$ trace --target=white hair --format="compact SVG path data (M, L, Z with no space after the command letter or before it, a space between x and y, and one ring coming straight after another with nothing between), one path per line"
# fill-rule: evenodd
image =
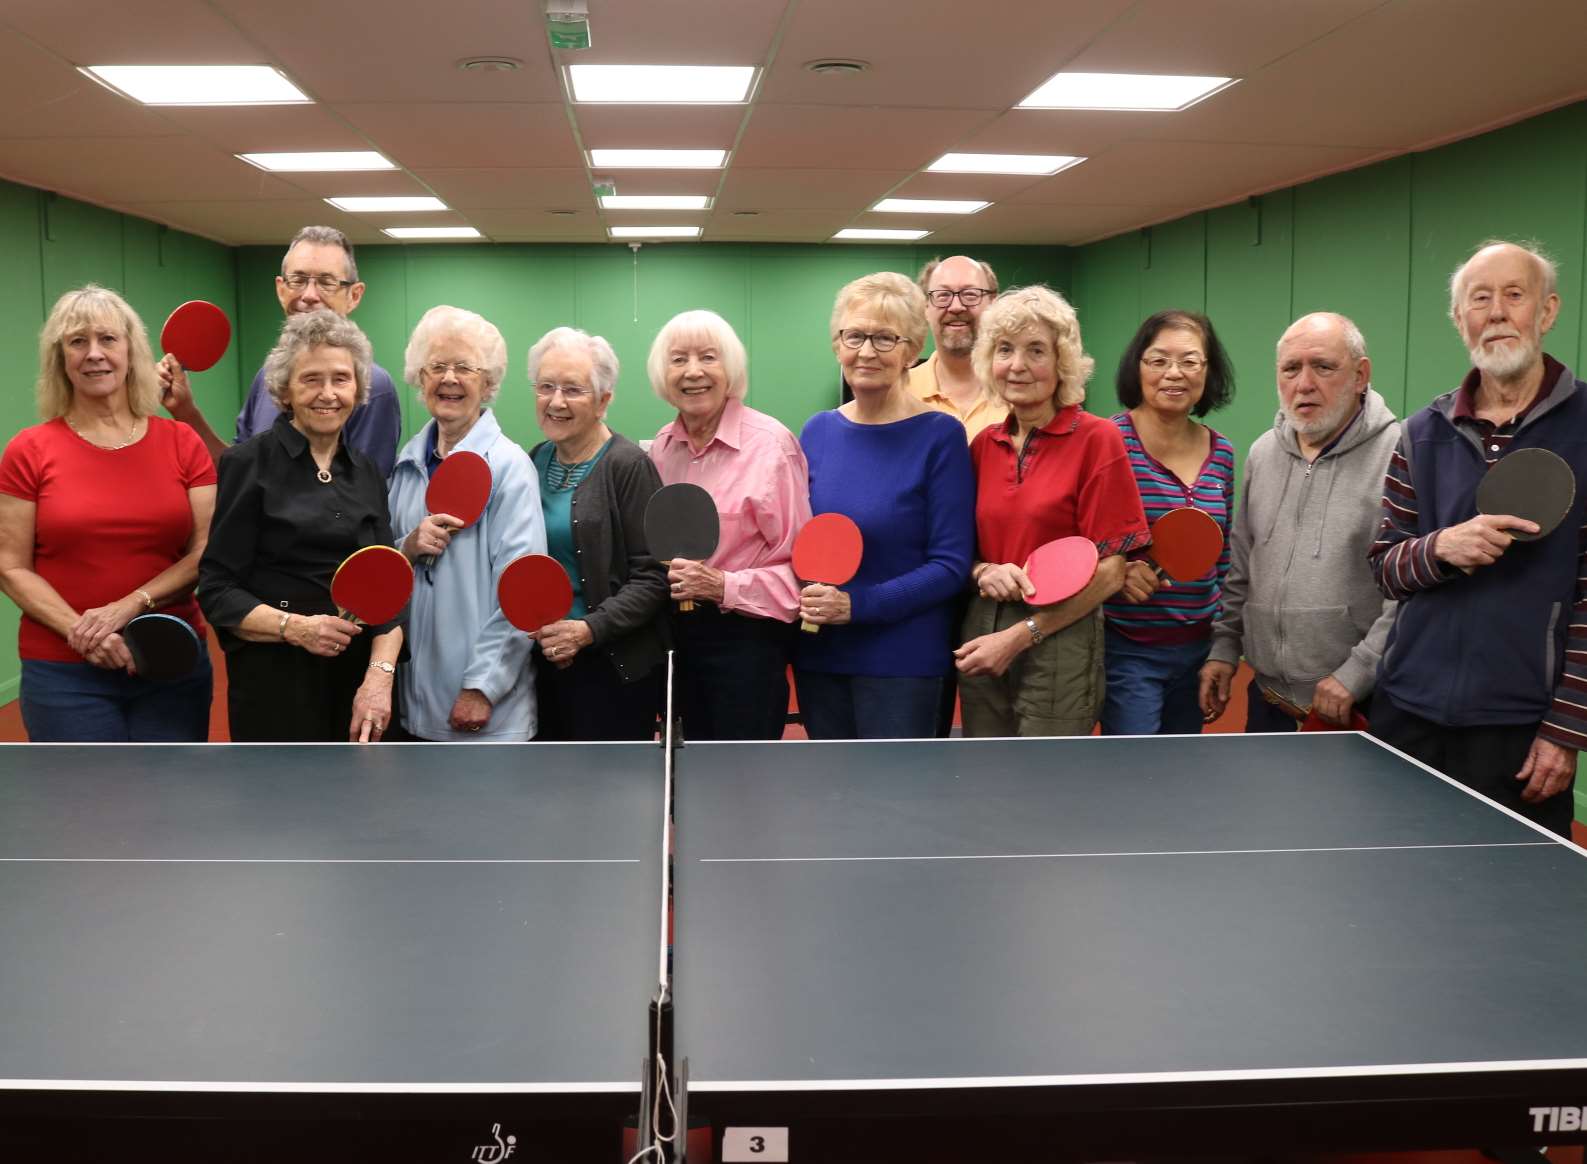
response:
M1452 272L1449 282L1450 305L1451 317L1458 317L1465 286L1465 274L1472 261L1483 252L1491 248L1503 246L1513 247L1528 255L1533 261L1539 276L1541 299L1545 300L1557 293L1558 281L1557 265L1541 248L1537 243L1529 241L1520 242L1502 239L1489 239L1482 242L1471 255Z
M404 379L422 393L420 375L436 343L445 338L460 338L474 349L482 366L482 402L488 404L495 400L505 375L507 360L506 343L499 329L477 313L448 305L439 305L428 310L416 325L406 348L404 360Z
M747 394L747 355L744 345L728 322L715 312L702 309L683 312L673 317L657 334L650 350L647 362L647 372L654 393L666 403L676 404L666 393L666 370L671 350L685 344L717 348L727 381L727 398L743 399Z
M579 329L564 326L552 329L529 349L527 363L528 378L532 384L538 382L539 369L545 355L553 350L568 350L585 352L591 361L592 386L598 396L610 399L614 396L620 365L616 354L611 345L604 337L591 335Z

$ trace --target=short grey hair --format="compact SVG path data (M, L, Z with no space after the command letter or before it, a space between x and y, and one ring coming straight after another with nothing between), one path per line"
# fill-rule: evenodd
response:
M505 340L496 325L474 312L448 305L439 305L428 310L415 327L405 351L404 376L406 383L421 391L421 370L429 361L432 347L443 338L457 337L472 347L482 368L482 401L487 404L494 402L505 375L508 357Z
M999 292L999 283L994 270L989 263L964 255L954 255L947 258L964 257L976 264L987 281L989 290L994 298ZM931 279L937 268L948 259L940 257L934 257L923 266L916 281L923 292L929 292Z
M719 352L727 383L727 398L742 399L747 395L747 355L744 345L728 322L715 312L701 309L683 312L673 317L657 334L649 352L647 370L652 389L656 396L670 404L676 404L666 393L666 376L669 352L682 341L715 348Z
M1522 251L1532 259L1538 272L1541 288L1541 298L1545 300L1558 292L1558 272L1556 262L1544 252L1540 244L1532 240L1518 241L1494 238L1482 241L1468 258L1452 272L1449 280L1450 310L1452 318L1458 317L1460 301L1464 291L1466 270L1477 255L1490 248L1502 246L1513 247Z
M359 280L353 244L343 232L333 227L318 225L301 228L290 242L282 259L281 272L283 278L287 273L286 267L287 259L294 247L300 243L306 242L314 244L339 247L344 253L347 279L356 284Z
M619 360L612 346L604 337L591 335L579 329L564 326L552 329L529 349L527 363L528 377L532 385L538 382L540 364L546 354L553 350L566 350L581 351L588 355L592 368L592 386L598 395L609 399L614 396L620 368Z
M320 347L340 348L349 352L353 359L356 387L355 404L363 404L367 398L372 364L372 350L368 339L357 325L327 309L322 308L311 312L288 315L276 344L265 360L263 375L266 388L282 411L290 410L288 387L295 364L303 354Z
M1353 320L1340 313L1328 311L1319 311L1297 318L1284 331L1275 345L1275 360L1278 359L1285 336L1298 325L1309 319L1321 317L1332 320L1340 327L1349 357L1354 363L1368 357L1366 342L1363 334Z

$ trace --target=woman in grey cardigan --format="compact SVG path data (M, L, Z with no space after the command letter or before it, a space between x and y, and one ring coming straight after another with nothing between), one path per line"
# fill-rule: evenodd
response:
M528 373L536 396L536 420L547 439L530 452L537 471L549 553L566 568L574 588L574 606L567 617L535 633L544 657L537 663L537 690L540 710L538 740L650 739L655 732L665 645L666 570L649 554L642 523L646 504L662 483L648 457L636 444L611 431L604 421L618 379L618 359L606 339L562 326L546 334L528 352Z

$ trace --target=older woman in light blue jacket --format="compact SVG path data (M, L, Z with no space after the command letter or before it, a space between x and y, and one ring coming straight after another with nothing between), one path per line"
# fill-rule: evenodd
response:
M529 639L506 622L496 600L496 581L505 565L520 554L546 552L546 539L536 472L526 452L505 436L491 408L506 369L506 345L498 329L476 313L441 305L428 311L415 328L405 355L405 376L433 418L401 450L391 478L389 497L393 532L403 553L417 566L408 626L409 661L399 674L402 724L411 737L428 740L522 740L533 738L537 725ZM474 525L460 530L448 515L427 515L425 495L431 474L449 453L467 450L483 456L491 467L492 488L485 512Z

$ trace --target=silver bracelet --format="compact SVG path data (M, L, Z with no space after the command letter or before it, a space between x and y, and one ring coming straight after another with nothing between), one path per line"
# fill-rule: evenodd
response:
M1034 617L1030 617L1025 620L1024 624L1031 636L1033 644L1038 644L1042 642L1045 636L1039 627Z
M290 612L282 612L278 628L278 636L282 642L286 641L286 630L290 616Z

